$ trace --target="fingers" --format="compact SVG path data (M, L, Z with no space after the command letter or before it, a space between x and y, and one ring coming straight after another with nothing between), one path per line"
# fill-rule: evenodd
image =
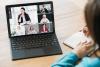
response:
M86 44L87 42L87 40L86 40L82 42L82 44Z
M88 42L86 39L84 42L80 42L77 46L78 47L83 47L87 49L91 48L93 46L93 42L92 41Z
M93 45L90 43L89 42L86 46L86 48L91 48Z
M82 42L78 45L82 47L83 47L87 49L89 49L93 46L92 42L89 42L86 41Z
M86 39L85 41L79 43L77 46L81 46L85 44L86 43L87 43Z
M91 46L92 48L93 46L92 42L87 42L89 43L86 43L83 45L84 49L88 50L86 51L90 50Z

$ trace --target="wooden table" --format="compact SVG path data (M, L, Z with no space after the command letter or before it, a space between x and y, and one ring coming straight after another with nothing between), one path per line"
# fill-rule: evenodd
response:
M78 31L83 28L85 24L83 12L84 5L86 2L86 0L84 0L84 3L83 0L82 1L82 2L79 0L75 1L77 0L53 0L54 4L55 20L55 25L56 33L60 43L63 53L64 55L64 53L69 51L72 50L68 47L64 45L63 46L63 41L68 37L74 33ZM0 67L50 67L51 64L62 55L57 55L49 56L34 58L26 59L14 61L11 60L11 51L10 44L8 36L7 27L6 16L5 9L5 5L8 4L22 3L33 2L40 1L38 0L16 0L18 1L14 0L0 0ZM81 4L78 4L79 3Z

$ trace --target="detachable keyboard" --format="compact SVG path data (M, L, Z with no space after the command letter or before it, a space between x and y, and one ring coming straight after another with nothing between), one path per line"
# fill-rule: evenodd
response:
M11 38L12 49L17 49L15 50L23 49L27 49L34 48L43 47L47 46L58 45L58 42L56 37L55 34L43 34L41 35L34 35L30 36L18 37Z

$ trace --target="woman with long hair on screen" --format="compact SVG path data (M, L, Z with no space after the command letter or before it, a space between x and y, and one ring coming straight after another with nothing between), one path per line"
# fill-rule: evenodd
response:
M89 32L92 37L94 41L93 42L89 42L85 41L86 42L80 42L79 46L78 46L70 52L66 54L53 64L52 63L51 67L100 67L100 0L88 0L88 2L85 8L85 18L87 26L89 30ZM89 51L91 48L92 47L96 45L96 43L98 44L98 48L96 52L93 54L96 56L92 57L87 57L87 55L89 52ZM78 64L77 62L80 58L81 60Z
M25 35L25 34L28 34L28 28L31 23L31 20L28 14L25 12L25 8L24 7L21 7L20 11L22 12L18 15L18 30L21 30L21 32L23 31L23 33L17 32L20 33L19 35ZM21 29L22 29L22 30Z
M21 12L18 16L18 22L19 26L22 22L24 25L27 20L27 24L29 22L30 24L31 20L29 16L25 11L25 8L23 7L22 6L20 10Z

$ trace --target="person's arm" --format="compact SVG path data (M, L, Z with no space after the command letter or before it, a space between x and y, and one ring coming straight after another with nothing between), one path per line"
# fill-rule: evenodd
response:
M31 22L30 16L27 14L29 21Z
M46 19L47 23L51 23L50 22L48 18Z
M42 19L41 18L40 24L43 24L44 20Z
M76 63L79 58L78 57L75 53L71 52L67 54L66 54L62 57L55 63L50 66L52 67L74 67Z
M18 25L20 25L21 21L21 15L22 14L18 15Z
M82 58L87 55L90 49L93 45L93 43L92 42L88 42L87 41L83 42L79 43L79 44L71 53L67 54L64 56L58 61L51 66L54 67L75 67L75 63L77 62L78 58ZM82 64L82 66L83 66L83 65Z

